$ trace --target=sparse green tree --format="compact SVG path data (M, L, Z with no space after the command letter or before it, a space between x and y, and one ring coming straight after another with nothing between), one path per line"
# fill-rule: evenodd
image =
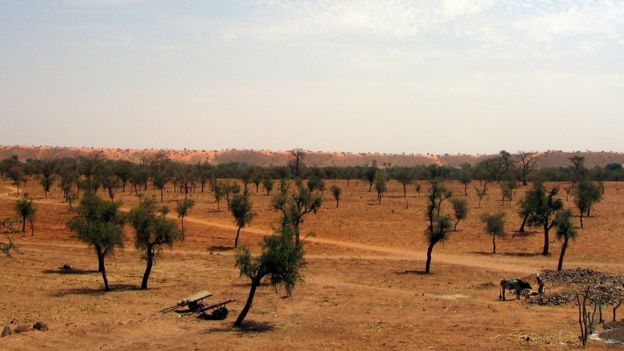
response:
M304 251L302 245L293 239L293 234L288 227L283 227L281 233L278 233L264 237L262 244L262 253L256 257L252 256L249 248L242 246L238 251L236 257L236 265L239 269L241 274L249 278L251 282L249 294L245 305L241 311L234 324L236 326L241 326L249 311L252 305L256 290L264 278L268 277L273 285L284 283L288 291L294 287L296 283L302 281L302 271L305 267Z
M141 284L141 289L147 289L149 277L156 259L162 251L163 246L167 246L171 247L175 241L184 240L184 232L178 229L174 220L166 218L166 214L167 210L157 209L154 198L144 198L138 206L130 211L128 217L130 223L134 229L136 234L135 239L135 247L142 253L142 257L146 262L146 267ZM185 202L191 200L181 200Z
M557 236L559 240L563 240L557 270L561 271L563 267L563 262L564 258L568 245L570 239L574 240L577 237L578 233L571 223L571 219L573 216L571 211L566 209L558 212L555 221L557 228Z
M543 185L544 184L536 183L533 188L529 191L530 195L533 199L530 203L531 207L529 212L528 221L529 225L542 227L544 232L544 246L542 251L542 255L549 255L549 231L557 224L554 220L557 212L563 208L563 202L558 197L559 189L555 187L547 191Z
M459 222L466 219L469 211L468 202L465 198L454 197L450 200L454 211L455 222L454 224L453 231L457 231L457 227Z
M235 221L237 225L236 240L235 238L234 248L238 247L239 238L241 229L248 225L254 217L255 215L252 208L252 204L250 199L248 193L242 194L237 194L233 196L230 202L230 209Z
M68 222L68 227L77 234L79 239L94 247L98 258L98 270L101 272L104 283L104 290L110 291L108 280L106 275L105 258L114 251L115 247L123 247L123 217L119 212L119 208L122 203L104 201L94 194L88 192L82 199L78 208L78 215Z
M505 213L500 212L495 214L484 214L481 216L481 220L485 225L486 232L492 237L492 254L496 254L496 237L503 236L505 233Z
M300 243L300 226L303 222L306 215L310 213L316 213L321 206L322 202L322 197L315 192L311 192L303 183L301 180L296 180L294 189L290 191L287 185L280 186L280 191L272 198L272 205L275 210L279 210L282 214L282 227L290 226L295 238L296 242Z
M330 188L333 197L336 202L336 208L340 207L339 206L340 199L341 195L341 191L342 191L340 187L336 185L332 185Z
M380 206L383 195L387 190L387 180L386 176L385 171L381 170L379 170L376 175L374 183L375 189L377 193L377 202Z
M271 192L273 188L273 179L267 177L263 179L262 184L266 192L266 196L270 196Z
M432 254L434 247L437 243L442 243L448 239L448 235L451 229L451 221L449 215L443 215L441 212L443 202L451 197L452 193L441 184L435 181L432 184L427 197L427 204L426 217L428 221L428 226L425 232L425 234L428 244L426 265L425 268L425 273L430 273L430 267L432 259Z
M33 201L26 193L22 198L16 200L14 208L18 215L21 219L22 223L22 233L25 233L27 221L30 225L31 229L31 235L34 235L34 223L36 211Z
M183 234L184 232L184 220L185 218L188 214L190 210L194 206L195 202L193 200L189 199L184 199L179 201L178 200L176 209L178 217L180 220L181 230Z

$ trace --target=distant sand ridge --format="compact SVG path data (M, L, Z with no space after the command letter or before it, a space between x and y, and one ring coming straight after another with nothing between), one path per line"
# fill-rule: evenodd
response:
M173 160L190 163L205 162L212 164L220 164L232 162L242 162L258 166L285 165L289 158L289 151L251 150L239 150L235 149L215 150L136 149L104 148L58 147L46 146L0 146L0 158L6 158L15 155L23 160L31 158L35 159L73 157L81 155L87 155L95 151L101 151L108 159L121 159L138 162L145 158L149 158L162 151ZM310 166L355 166L376 163L380 166L386 165L397 166L438 165L459 166L465 163L473 164L495 155L486 155L448 154L442 155L407 153L400 154L378 153L356 153L342 152L308 151L304 162ZM586 167L604 166L610 163L624 163L624 153L616 152L580 152L547 151L536 153L538 167L553 167L570 165L569 158L575 155L585 156Z

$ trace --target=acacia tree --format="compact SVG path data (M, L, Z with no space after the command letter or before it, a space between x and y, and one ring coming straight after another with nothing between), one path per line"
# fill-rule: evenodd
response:
M34 235L34 222L36 211L34 204L32 199L31 199L25 194L22 198L16 200L14 208L18 215L21 219L22 223L22 233L25 233L26 227L26 223L29 222L31 229L31 235Z
M282 213L282 227L290 226L295 238L296 243L300 243L300 225L304 222L304 217L310 213L317 213L322 203L322 197L315 192L311 192L303 183L301 180L296 180L294 190L290 192L285 182L280 187L280 191L272 198L272 207Z
M190 199L184 199L177 202L177 206L176 209L179 220L180 218L181 230L183 234L184 232L184 220L185 218L188 214L190 210L194 205L194 201Z
M472 181L472 177L469 170L468 166L464 167L463 168L459 177L459 181L463 184L464 188L464 195L469 197L468 193L467 188L468 190L468 186Z
M306 154L305 150L299 148L295 148L290 151L290 155L291 159L288 163L292 173L296 178L300 178L301 176L303 165L303 160Z
M101 272L105 291L110 291L108 280L106 275L105 258L114 251L115 247L123 247L123 215L119 213L120 202L110 202L102 200L95 194L88 192L82 199L78 208L78 215L68 222L68 227L75 232L79 239L94 247L98 258L98 270Z
M51 159L48 159L40 161L36 164L36 170L39 175L39 179L44 191L44 195L46 199L54 182L55 177L58 170L58 166L56 161Z
M238 248L239 237L241 229L249 224L255 215L252 210L252 204L249 197L248 192L243 194L237 194L233 196L230 202L230 209L235 221L237 225L236 240L235 238L234 248Z
M156 259L161 252L163 246L167 246L171 247L175 241L185 240L183 231L178 229L174 220L166 218L166 209L157 209L154 198L144 198L138 206L130 211L128 217L130 223L134 229L136 234L135 239L135 247L142 253L142 257L146 262L146 268L142 280L141 289L147 289L150 274Z
M454 216L456 221L454 224L453 231L457 231L457 227L460 221L466 219L469 211L468 205L468 201L464 198L455 197L450 200L454 211Z
M378 171L378 170L375 163L373 165L366 168L364 172L364 177L367 182L369 186L369 187L368 191L371 192L372 188L373 185L376 178L376 175Z
M549 231L557 224L554 220L557 212L563 208L563 202L557 196L559 191L557 187L555 187L547 191L542 184L537 183L530 191L534 197L530 204L531 206L528 221L529 225L542 227L544 232L544 244L542 252L542 255L549 255Z
M256 290L261 283L264 277L268 277L274 286L282 283L286 286L287 290L292 289L296 283L302 281L302 271L305 267L304 252L303 248L301 244L293 240L293 234L288 227L283 227L280 233L273 234L265 237L261 243L262 249L261 255L253 258L248 247L242 246L238 251L236 255L236 266L239 268L241 276L245 276L249 278L251 282L249 294L245 305L236 320L234 326L241 326L249 311L252 305Z
M332 185L330 188L333 197L336 202L336 208L340 207L339 206L340 199L342 190L341 189L340 187L336 185Z
M266 192L266 196L270 196L271 192L273 188L273 179L267 177L262 180L262 184Z
M566 209L558 212L555 220L557 227L557 237L559 240L563 240L557 270L561 271L563 267L563 262L564 258L568 245L570 239L574 240L578 236L578 232L573 226L571 222L571 218L573 217L571 210Z
M219 182L217 182L213 185L212 189L213 191L213 195L217 204L217 211L220 211L220 202L223 197L224 197L225 193L225 185Z
M530 173L534 170L537 160L535 152L526 152L520 151L517 156L520 162L520 167L522 182L522 186L527 186Z
M505 213L500 212L495 214L484 214L481 216L481 220L485 225L486 232L492 237L492 254L496 254L496 237L505 235Z
M24 167L19 164L15 164L17 165L10 167L6 173L7 177L11 180L12 184L16 187L18 197L20 194L20 186L24 183L25 177L23 168Z
M476 186L475 188L475 192L478 198L478 208L482 207L481 206L481 203L484 197L488 195L488 191L486 185L488 184L486 183L485 182L483 187L480 187Z
M413 176L410 171L407 167L401 167L397 169L394 169L394 179L398 181L403 187L403 197L406 198L407 194L407 186L411 184L413 181Z
M377 202L380 206L383 195L387 190L387 181L385 173L383 170L377 172L374 183L375 189L377 193Z
M585 214L590 218L591 212L591 207L593 203L599 202L602 198L602 193L599 185L592 181L585 179L577 182L574 188L575 202L576 207L579 209L579 215L581 228L583 228L583 215Z
M430 273L430 267L432 259L432 254L434 246L438 243L446 241L451 228L451 221L449 216L441 214L442 203L453 195L453 194L442 185L435 181L432 184L427 197L427 204L426 217L428 221L428 226L425 232L426 238L428 242L427 257L425 271L426 274Z

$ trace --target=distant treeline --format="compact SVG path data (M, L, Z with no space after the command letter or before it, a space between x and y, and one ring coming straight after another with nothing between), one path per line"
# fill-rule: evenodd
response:
M621 164L613 163L602 167L584 168L582 157L577 156L570 158L570 167L535 168L535 154L531 153L511 154L502 150L497 156L482 161L474 165L466 164L460 167L430 165L426 166L400 167L387 164L379 165L375 163L359 166L337 167L306 167L304 152L293 150L291 159L286 166L256 166L243 163L230 163L214 165L207 163L188 164L172 161L163 153L144 158L138 163L122 160L105 159L100 151L89 155L72 158L19 160L16 156L0 160L0 175L11 180L18 188L33 176L37 177L47 194L52 184L58 181L61 188L68 190L74 184L83 189L113 188L122 187L124 192L127 185L146 189L149 181L161 190L167 182L188 189L203 191L206 185L212 185L218 179L241 179L245 185L252 183L257 187L268 179L307 178L314 177L325 179L364 180L371 185L379 172L383 172L386 179L394 179L405 185L416 181L445 180L455 180L466 184L472 181L514 181L526 184L532 181L574 181L580 178L601 182L606 181L621 181L624 177L624 171Z

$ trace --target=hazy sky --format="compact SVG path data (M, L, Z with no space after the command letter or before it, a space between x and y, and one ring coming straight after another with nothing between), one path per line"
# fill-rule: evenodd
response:
M282 149L298 147L314 150L399 152L466 153L548 149L624 151L624 1L416 0L287 1L273 0L153 1L123 0L0 0L0 144L218 149L225 148Z

